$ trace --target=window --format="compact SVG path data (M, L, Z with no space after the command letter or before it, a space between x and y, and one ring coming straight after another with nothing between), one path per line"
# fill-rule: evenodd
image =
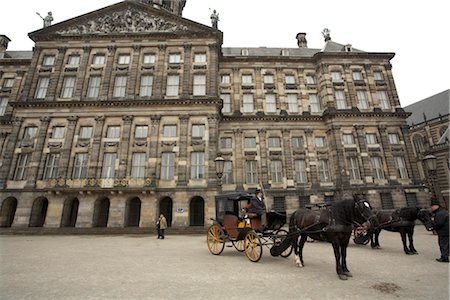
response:
M107 138L120 138L120 126L108 126L107 129Z
M394 156L394 161L398 176L402 179L407 179L408 177L408 175L404 158L400 156Z
M80 55L69 55L67 63L69 65L79 65L80 61Z
M86 153L77 153L75 156L74 162L74 166L72 176L73 179L80 179L87 178L88 164L88 154Z
M234 181L233 176L233 172L232 161L225 161L224 165L224 169L223 173L222 182L225 184L232 184Z
M61 126L57 126L53 128L52 137L52 138L57 139L63 139L64 137L65 131L65 127Z
M294 163L294 177L296 182L299 183L306 183L307 181L306 165L305 160L301 159L299 160L295 160Z
M266 84L273 85L274 83L274 76L271 74L268 74L264 75L264 84Z
M47 93L49 82L49 78L47 77L40 77L38 80L37 86L35 94L35 98L38 99L45 99Z
M8 98L6 97L1 97L0 100L0 116L4 116L6 112L8 104Z
M289 50L288 49L284 49L281 51L281 55L284 56L289 56Z
M265 96L266 104L266 112L269 113L275 113L276 111L276 99L274 94L268 94Z
M169 75L167 79L167 88L166 95L169 96L178 96L179 92L179 81L180 79L178 75Z
M14 82L14 78L5 78L3 82L3 88L6 89L11 89L13 86Z
M172 64L179 64L181 61L181 55L179 54L170 54L169 57L169 63Z
M93 64L96 65L101 65L105 64L105 55L103 54L96 54L95 56L94 54L93 60Z
M298 103L298 99L296 94L289 94L287 95L287 99L288 109L289 113L298 113L299 111Z
M87 98L94 99L98 98L100 90L101 76L91 76L89 79L87 94Z
M45 66L53 66L55 62L55 56L45 55L47 56L44 56L42 65Z
M144 75L141 77L140 92L140 97L148 97L152 96L153 80L153 76L151 75Z
M118 62L118 64L123 65L128 65L130 62L130 55L119 55Z
M330 181L330 176L328 160L321 159L317 162L319 162L319 176L321 181L328 182Z
M167 152L166 153L162 153L161 170L161 180L172 180L174 179L175 169L175 153Z
M295 76L293 75L286 75L285 78L285 84L288 85L295 85L296 83Z
M243 112L246 113L252 113L254 110L253 95L251 94L244 94L243 97Z
M221 94L220 96L223 102L222 113L230 113L231 111L231 95L229 94Z
M363 77L361 71L353 71L352 74L353 80L356 81L362 81L363 79Z
M220 141L220 148L223 149L232 149L232 139L231 137L227 137L225 138L221 138Z
M24 131L24 135L23 138L24 140L33 139L36 137L38 127L26 127Z
M340 110L343 109L347 109L347 105L345 97L345 95L344 91L335 91L336 107L336 108Z
M326 145L325 137L315 137L315 144L316 148L324 148Z
M132 157L131 176L133 178L140 178L140 179L144 178L145 171L146 155L145 153L133 153Z
M367 109L369 108L366 93L365 91L357 91L357 93L358 107L360 109Z
M399 141L399 137L397 133L389 133L388 136L390 145L391 144L397 144L401 143Z
M71 98L73 95L74 90L75 86L75 81L76 77L74 76L68 76L64 78L63 85L61 93L61 98Z
M148 134L148 126L138 125L135 129L135 138L147 138Z
M320 105L319 100L316 94L309 94L309 98L310 112L313 113L319 113L321 109L320 110Z
M258 183L257 168L257 161L255 160L250 160L246 161L246 184L256 184Z
M270 162L270 166L272 183L282 183L283 179L282 174L282 162L279 160L274 160Z
M342 72L334 71L332 72L331 73L332 82L334 83L342 83L343 81L341 73Z
M416 134L413 138L413 143L416 153L417 156L425 151L424 140L424 139L421 135Z
M206 76L204 75L194 75L193 82L193 95L196 96L202 96L206 95Z
M204 53L198 53L194 55L194 63L206 63L206 54Z
M316 81L314 75L306 75L306 82L308 85L312 85L316 84Z
M241 55L244 56L248 56L249 54L249 50L247 49L241 49Z
M118 154L114 153L105 153L104 155L102 173L102 178L107 179L113 178L115 177L115 173L116 155Z
M366 134L366 141L368 145L373 145L378 144L377 138L376 134Z
M269 137L268 142L268 147L271 148L281 148L281 143L280 138L276 137Z
M379 102L381 109L390 109L390 104L388 96L386 91L378 91L377 94Z
M351 157L347 159L348 166L350 178L352 180L360 180L361 178L360 174L358 161L357 158L353 157Z
M343 141L344 145L351 145L355 144L354 138L352 134L343 134Z
M205 125L193 125L192 128L192 137L197 138L203 138L205 133Z
M164 125L163 128L163 136L166 137L176 137L177 135L177 126L175 125Z
M23 154L19 154L18 158L14 175L14 180L25 180L27 175L27 171L29 156L29 154L25 153L21 153Z
M116 139L120 138L120 126L108 126L107 130L106 131L106 137L112 139Z
M383 73L380 71L375 71L374 73L374 77L375 81L383 81L384 79Z
M191 179L201 179L205 178L204 167L204 153L202 152L193 152L191 155Z
M118 98L125 97L126 90L127 84L127 76L117 76L115 79L115 83L114 88L113 97Z
M242 85L252 85L252 75L242 75Z
M244 140L244 148L247 149L255 149L256 147L256 138L252 137L246 137Z
M80 139L90 139L92 136L92 132L93 128L89 126L82 126L84 127L80 127L79 138Z
M47 153L47 158L44 171L43 179L50 179L57 178L58 174L58 169L60 154L58 153L49 153L48 155Z
M380 157L371 157L372 173L373 178L376 179L384 179L384 174L382 165L382 161Z
M293 148L297 150L305 148L304 147L304 141L303 137L292 137L291 141L292 145Z
M226 74L225 75L221 75L221 84L223 84L227 85L231 83L230 75Z
M146 64L154 64L156 61L156 56L153 54L144 54L143 63Z

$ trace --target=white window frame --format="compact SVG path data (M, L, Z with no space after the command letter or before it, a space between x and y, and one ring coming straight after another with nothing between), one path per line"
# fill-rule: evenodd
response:
M67 99L68 98L72 98L75 88L76 77L74 76L65 76L63 82L63 84L61 92L61 98Z
M161 180L173 180L175 175L175 153L171 152L164 152L162 153L161 164Z
M329 168L329 164L328 160L323 159L319 159L318 162L319 177L322 182L330 182L331 180Z
M377 91L377 95L379 102L381 110L382 109L387 110L391 108L391 107L389 99L387 92L388 91Z
M143 64L155 64L156 62L156 55L154 54L144 54L143 60Z
M253 113L254 111L254 103L253 94L243 94L243 112L246 113Z
M87 178L88 168L88 162L89 164L88 157L88 153L76 153L75 155L72 175L72 179L80 179Z
M331 78L333 83L342 83L343 81L342 77L342 73L339 71L332 71L331 74Z
M135 130L135 138L140 139L149 137L148 136L148 126L146 125L136 125Z
M150 97L152 96L153 82L153 75L143 75L141 76L140 87L140 97Z
M231 95L229 94L221 94L220 97L221 98L223 102L222 113L231 113Z
M199 64L205 64L207 61L207 57L206 53L198 53L194 54L194 63Z
M231 184L234 182L233 173L233 165L232 161L225 161L224 163L224 167L222 180L223 184Z
M374 80L377 81L384 81L384 77L383 72L379 71L375 71L374 74Z
M45 99L47 93L50 80L50 78L48 77L39 77L35 93L35 99Z
M32 139L36 138L37 134L37 132L38 128L34 126L29 126L31 127L26 127L24 130L24 134L23 139L26 140Z
M13 78L4 78L3 85L2 87L5 89L9 89L13 87L15 79Z
M81 59L80 55L76 54L71 54L73 55L69 55L68 58L67 64L71 66L76 66L80 64L80 57Z
M256 149L257 144L256 142L256 138L254 137L245 137L244 140L244 149Z
M28 162L31 155L31 154L26 153L22 153L18 155L18 157L14 174L14 180L17 181L25 180L27 176L28 166Z
M280 160L272 160L270 163L271 177L272 183L278 184L283 182L282 163L282 161Z
M396 169L397 171L397 175L402 179L408 179L408 174L404 157L400 156L394 156L394 160Z
M130 63L130 59L131 59L129 54L120 54L118 58L118 64L121 65L129 65Z
M104 54L96 54L93 56L93 60L92 64L95 65L104 65L106 60L106 58Z
M146 157L146 153L144 152L134 152L132 155L131 169L131 173L130 174L131 178L142 179L145 177Z
M102 77L100 76L92 76L89 78L87 94L87 98L92 99L96 99L99 97L100 91L101 81Z
M340 110L343 109L347 109L347 105L345 96L345 92L341 90L337 90L335 91L336 109Z
M291 139L292 147L295 149L304 149L304 137L300 136L296 136L298 137L292 137Z
M44 180L57 178L58 174L59 166L60 153L48 153L47 156L44 171L43 178Z
M242 74L242 85L246 86L254 84L253 83L253 79L252 75L248 74L244 74L243 76Z
M275 94L266 94L265 96L266 112L269 113L275 113L277 112L276 103L276 99Z
M363 76L361 71L359 70L354 70L352 73L352 77L354 81L363 81Z
M102 178L105 179L110 179L115 177L115 168L117 156L117 153L113 152L106 152L108 153L104 153L102 171Z
M93 127L91 126L81 126L79 132L79 139L90 139L92 137Z
M163 128L163 137L170 138L177 137L177 126L175 125L164 125Z
M114 125L112 126L108 126L107 129L106 137L112 139L119 139L120 137L120 133L121 127L119 126Z
M296 80L294 75L285 75L285 84L288 85L294 85L296 84Z
M358 105L357 103L358 108L364 110L369 109L369 105L366 91L358 91L357 90L356 95L358 101Z
M325 137L315 137L314 142L315 140L315 147L318 148L322 148L326 147L326 142Z
M306 168L306 161L303 159L296 159L298 160L294 160L294 177L296 182L299 183L306 183L308 182Z
M194 75L193 78L193 95L196 96L202 96L206 95L206 75Z
M192 137L195 138L203 138L205 134L205 125L201 124L196 124L192 125Z
M181 54L179 53L171 53L173 54L169 54L169 64L180 64L181 62Z
M287 98L288 110L289 113L299 113L298 96L297 94L287 94Z
M372 174L374 179L385 179L383 168L382 160L381 157L375 156L371 157Z
M361 180L361 177L360 172L358 159L355 157L348 157L347 160L348 168L349 170L350 180Z
M4 116L6 112L8 105L8 101L9 101L7 97L1 97L0 100L0 116Z
M232 142L232 138L230 137L222 137L220 140L220 148L223 149L232 149L233 145Z
M306 77L305 77L307 85L314 85L316 84L316 80L314 75L306 75Z
M192 152L191 155L191 179L197 180L206 178L205 177L205 153L203 152Z
M272 74L265 74L264 77L264 84L274 84L274 75Z
M65 127L63 126L54 126L52 132L52 138L55 139L63 139L65 134Z
M396 133L390 133L388 134L389 144L393 145L397 145L400 144L400 139L398 134Z
M377 135L373 133L369 133L367 134L366 135L366 143L369 145L373 145L378 144L378 142Z
M310 112L313 113L320 113L321 111L320 103L317 94L309 94L309 100Z
M353 135L351 134L343 134L342 137L344 146L345 145L353 145L355 144L355 140Z
M126 76L120 75L122 76L117 76L115 77L115 81L113 95L114 98L121 98L125 97L126 93L127 85L127 81L128 77Z
M169 96L177 96L179 95L180 77L179 75L169 75L167 78L167 82L166 95Z
M55 62L55 56L53 55L46 55L43 57L42 66L47 67L54 66Z
M221 84L225 85L229 85L231 82L231 76L228 74L225 74L221 75Z
M258 183L258 179L257 162L256 160L246 160L246 184L256 184Z
M268 148L281 148L281 139L278 137L269 137L268 140Z

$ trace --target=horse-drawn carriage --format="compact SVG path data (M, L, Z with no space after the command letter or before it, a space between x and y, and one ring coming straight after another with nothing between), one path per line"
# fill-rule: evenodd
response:
M288 232L282 228L286 222L286 212L279 212L271 211L266 213L266 224L262 224L261 217L256 217L250 218L246 213L245 209L251 201L252 194L236 194L222 195L216 198L216 219L212 219L214 224L210 226L207 232L207 243L209 251L215 255L220 255L223 251L226 243L230 241L233 247L240 252L244 252L250 261L257 262L262 258L263 246L272 247L280 245L284 239L288 236ZM292 251L292 245L279 254L283 257L288 257Z

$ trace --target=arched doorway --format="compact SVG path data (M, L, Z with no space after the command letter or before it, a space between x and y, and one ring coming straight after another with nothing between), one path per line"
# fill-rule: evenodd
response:
M11 197L6 199L5 199L3 203L2 204L0 214L0 227L11 227L14 219L15 214L17 207L17 199Z
M204 226L204 199L198 196L191 199L189 210L190 224L190 226Z
M141 200L137 197L131 199L129 199L126 204L125 215L125 227L139 227L140 219L141 204Z
M48 206L48 201L46 198L42 197L35 200L32 207L29 224L29 227L43 227L45 222Z
M64 204L61 222L61 227L75 227L78 212L79 204L79 200L76 198L72 199L70 199L66 200Z
M101 198L103 199L98 199L95 203L94 208L93 227L107 227L109 215L110 202L108 198Z
M160 205L159 209L160 213L164 214L164 215L166 218L168 225L169 226L171 226L172 222L172 218L173 202L171 198L167 197L165 197L160 201Z

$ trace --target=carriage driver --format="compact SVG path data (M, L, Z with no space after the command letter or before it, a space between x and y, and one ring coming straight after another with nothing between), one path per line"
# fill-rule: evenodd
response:
M261 189L256 189L255 191L255 195L251 198L250 203L250 205L248 205L248 215L250 218L261 217L261 222L262 226L266 225L266 205L265 205L263 193Z

